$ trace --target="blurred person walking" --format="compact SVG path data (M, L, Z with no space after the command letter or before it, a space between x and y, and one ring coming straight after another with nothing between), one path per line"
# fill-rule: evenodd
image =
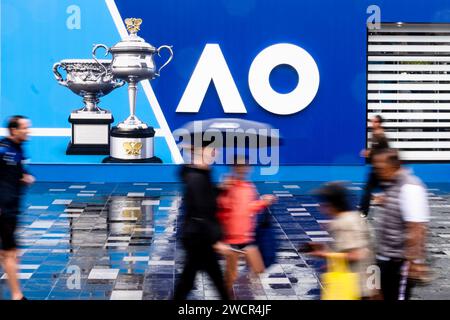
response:
M378 188L383 188L383 187L374 171L372 162L373 154L375 151L389 148L389 144L382 125L383 119L380 115L376 115L370 120L371 124L372 132L371 144L370 149L362 151L362 155L367 158L371 166L369 172L368 177L363 193L360 203L359 208L362 217L367 217L370 209L370 205L373 191Z
M22 146L23 143L28 140L30 122L25 116L13 116L8 121L9 136L0 140L0 256L1 264L7 276L7 281L11 291L11 298L14 300L26 300L21 290L17 273L18 268L17 255L17 244L15 236L20 210L20 200L24 191L24 186L32 184L35 179L25 169L23 165L25 158Z
M368 267L374 263L374 258L371 241L370 232L366 220L361 217L358 212L352 209L349 200L347 188L343 184L336 182L332 182L326 184L314 193L319 199L321 211L332 219L329 223L327 229L335 240L329 247L319 243L310 243L309 247L313 256L330 259L340 258L348 265L351 272L357 275L357 281L356 285L359 289L355 297L363 299L369 299L374 296L375 292L368 285ZM352 286L352 283L348 283L347 286Z
M377 230L377 263L380 269L381 277L381 290L384 300L408 300L410 296L413 285L418 282L425 280L427 275L427 270L425 262L425 249L427 226L430 216L426 187L419 178L415 176L408 170L402 167L398 152L392 149L378 151L373 157L373 162L376 173L380 179L389 183L386 189L380 213L380 219Z
M275 201L276 197L272 195L264 195L259 198L255 187L253 183L247 180L247 176L250 170L250 166L246 163L246 159L243 157L237 159L232 167L232 174L222 183L223 191L218 199L219 211L219 219L222 224L224 233L224 242L229 245L233 249L226 256L226 260L225 283L230 297L234 297L233 289L233 285L238 276L238 265L240 256L244 255L251 270L255 274L261 273L265 270L263 259L255 241L256 215Z
M185 300L192 289L194 285L195 277L199 271L203 271L207 272L214 284L223 300L230 300L224 283L222 271L219 264L217 252L226 255L228 251L228 246L221 242L223 235L220 224L217 218L217 198L220 190L213 184L211 176L210 160L214 158L214 154L215 150L206 146L198 146L193 148L194 156L191 164L183 165L181 171L181 178L184 185L184 195L183 200L184 214L184 218L182 230L182 242L186 253L184 269L178 282L174 294L174 300L178 301Z

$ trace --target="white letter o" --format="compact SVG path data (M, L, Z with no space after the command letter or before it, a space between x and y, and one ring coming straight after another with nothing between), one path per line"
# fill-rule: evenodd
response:
M269 46L258 54L253 61L249 73L249 88L254 98L261 107L272 113L282 115L289 115L300 111L307 107L312 101L316 95L319 87L320 77L318 68L316 62L309 53L302 48L292 44L284 43ZM284 64L289 65L295 69L299 76L299 81L295 89L290 92L285 94L276 92L271 86L269 80L271 71L277 66Z

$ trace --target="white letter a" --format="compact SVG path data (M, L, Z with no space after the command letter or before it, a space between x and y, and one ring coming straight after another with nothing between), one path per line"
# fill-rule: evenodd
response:
M195 113L199 111L211 81L213 82L225 113L245 113L247 112L222 52L218 44L206 44L183 95L175 112L184 112Z

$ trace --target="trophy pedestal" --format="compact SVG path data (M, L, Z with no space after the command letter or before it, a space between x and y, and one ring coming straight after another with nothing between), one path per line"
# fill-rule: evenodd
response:
M161 159L154 156L154 138L155 132L153 128L137 128L129 129L113 127L110 134L111 145L110 148L110 157L105 158L102 162L105 163L162 163Z
M80 113L72 112L69 118L72 128L72 136L71 141L68 146L66 152L67 155L105 155L109 154L110 148L110 140L109 133L111 124L114 120L111 113Z

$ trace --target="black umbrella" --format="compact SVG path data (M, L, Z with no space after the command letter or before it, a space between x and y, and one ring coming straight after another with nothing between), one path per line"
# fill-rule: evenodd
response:
M231 148L254 148L275 147L280 145L281 141L279 130L274 128L269 124L253 121L235 118L215 118L213 119L197 120L188 123L174 132L175 137L181 137L184 144L189 146L205 146L214 143L214 147Z

